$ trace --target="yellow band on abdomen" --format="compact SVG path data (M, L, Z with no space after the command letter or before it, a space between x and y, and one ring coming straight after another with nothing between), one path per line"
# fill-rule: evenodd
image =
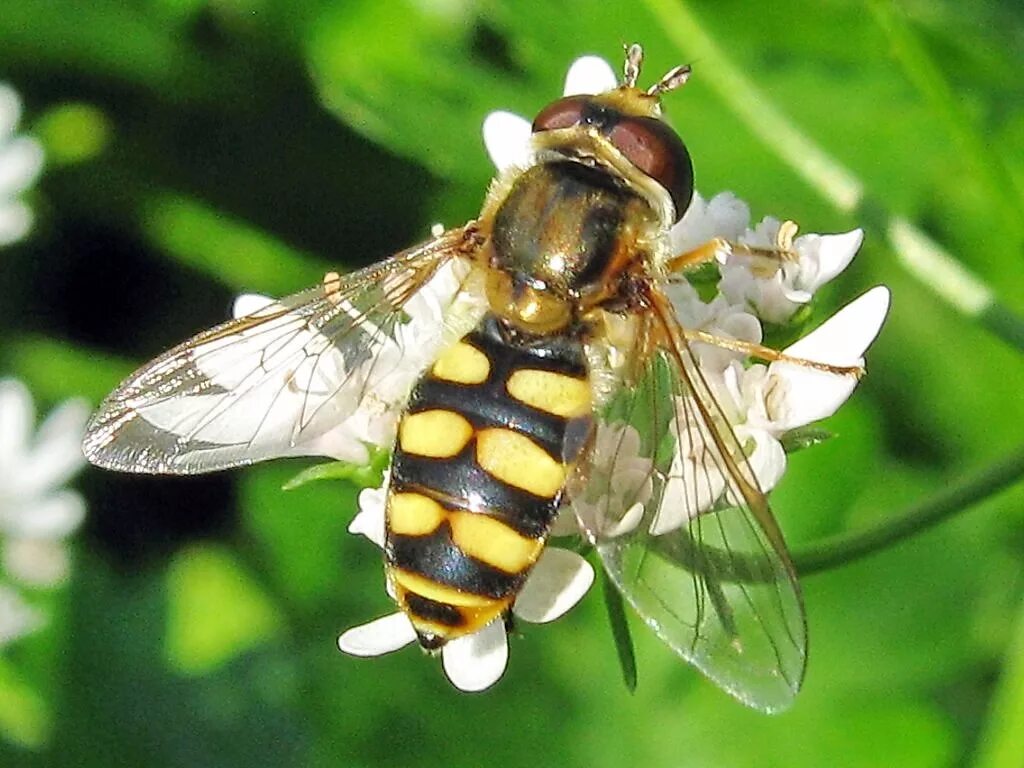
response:
M498 519L483 513L456 512L451 514L450 520L453 542L463 553L507 573L518 574L530 567L538 557L544 545L544 540L523 536Z
M542 411L566 418L573 418L587 415L591 409L591 386L589 381L550 371L531 369L521 369L514 372L508 379L506 385L509 395L521 402Z
M432 375L436 378L460 384L480 384L487 380L490 373L490 362L485 354L471 345L463 341L459 341L445 350L434 364L431 370Z
M389 531L395 534L414 536L428 535L437 529L447 516L446 510L437 502L419 493L411 492L399 492L391 495L388 503L387 514L387 522Z
M492 606L496 601L492 598L462 591L439 583L433 580L396 567L391 567L390 573L396 585L408 591L430 600L452 606L478 608Z
M404 416L399 428L399 446L407 453L434 458L447 458L457 455L465 446L473 435L473 429L470 423L462 416L450 410L429 410Z
M540 446L529 438L509 429L493 428L482 430L477 434L476 455L478 464L492 476L510 485L544 498L553 498L565 483L565 466L553 458Z

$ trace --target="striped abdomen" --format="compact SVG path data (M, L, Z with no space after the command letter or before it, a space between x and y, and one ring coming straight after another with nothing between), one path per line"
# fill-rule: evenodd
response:
M476 631L508 610L541 552L560 503L567 473L589 430L592 395L582 341L564 334L527 342L515 339L493 315L487 315L476 329L446 351L416 385L399 429L393 457L387 514L386 568L398 603L411 619L425 648L436 648L453 638Z

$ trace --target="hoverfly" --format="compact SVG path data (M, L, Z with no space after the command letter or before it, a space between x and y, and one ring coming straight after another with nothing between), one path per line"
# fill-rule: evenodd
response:
M85 453L95 465L131 472L194 474L290 455L313 455L332 434L372 422L374 403L395 398L405 405L395 433L387 501L385 564L391 593L429 651L506 616L548 539L558 511L571 508L618 590L667 644L733 695L755 708L775 710L786 706L800 687L806 660L806 629L801 594L785 543L741 446L713 393L661 286L707 259L707 250L670 254L667 231L686 212L693 195L693 169L686 146L661 117L661 96L685 82L690 69L678 66L646 91L636 87L643 52L629 48L623 84L603 94L563 97L542 109L533 122L529 164L502 172L492 185L478 218L368 268L340 277L330 273L321 284L198 335L141 368L104 401L85 436ZM443 318L430 342L403 342L408 317L428 295ZM621 447L629 435L643 447L642 477L624 492L618 478L638 465ZM395 384L399 368L416 371L412 386ZM664 530L666 516L681 521Z

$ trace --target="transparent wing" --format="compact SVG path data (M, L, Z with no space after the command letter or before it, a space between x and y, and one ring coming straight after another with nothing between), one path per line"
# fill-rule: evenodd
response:
M319 286L271 303L251 314L205 331L140 368L107 397L88 427L83 447L90 461L103 467L132 472L191 474L222 469L287 455L328 455L353 461L366 460L366 442L382 442L415 379L432 361L446 337L446 320L458 305L468 312L463 289L471 270L461 256L471 251L476 235L468 228L452 230L421 246L399 253L386 261L340 278L330 273Z
M757 709L774 712L788 706L801 685L806 661L806 629L801 594L783 539L743 450L678 327L668 301L651 289L651 313L635 319L632 347L601 412L588 450L578 466L570 490L574 512L594 543L607 572L627 600L666 644L736 698Z

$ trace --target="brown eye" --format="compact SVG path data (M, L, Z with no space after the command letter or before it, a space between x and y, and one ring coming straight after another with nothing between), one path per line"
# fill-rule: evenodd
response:
M680 138L667 124L656 118L644 117L624 117L611 128L608 136L613 145L632 163L641 171L652 178L668 191L674 204L677 221L681 219L691 201L693 193L693 170L688 151Z
M557 100L546 107L537 115L531 128L534 133L570 127L583 122L583 114L588 98L584 96L572 96Z

